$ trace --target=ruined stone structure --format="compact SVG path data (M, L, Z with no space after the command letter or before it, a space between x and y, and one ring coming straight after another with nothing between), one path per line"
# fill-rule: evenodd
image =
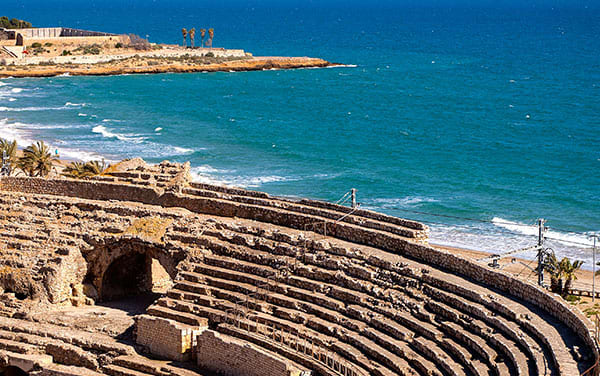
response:
M578 375L595 361L598 354L588 320L566 303L542 289L498 271L427 245L427 227L416 222L312 200L292 201L257 192L190 182L189 165L164 162L153 167L140 160L129 160L112 167L105 175L86 180L3 177L0 181L0 374L59 375L184 375L295 376L440 375L451 376L526 375ZM112 317L115 304L155 292L151 304L138 312L128 311L123 322ZM93 319L82 323L81 311Z

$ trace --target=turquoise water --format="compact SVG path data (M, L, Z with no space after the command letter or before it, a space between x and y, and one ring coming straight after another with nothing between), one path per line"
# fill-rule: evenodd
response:
M116 32L132 31L159 42L179 43L181 26L215 26L215 45L245 49L257 55L315 56L349 65L341 68L231 73L132 75L109 77L66 77L0 80L0 137L17 138L22 145L43 138L67 157L89 159L104 157L110 160L138 156L154 162L164 160L191 161L196 180L236 185L284 196L302 196L335 201L354 186L363 207L428 222L434 242L500 252L534 244L536 229L528 226L541 216L549 221L552 248L559 253L589 260L589 234L600 230L600 138L598 134L600 81L600 12L596 9L505 8L501 9L422 8L383 6L368 7L266 6L238 3L213 9L180 1L171 6L135 1L122 6L112 2L92 3L93 8L48 8L8 3L10 16L27 19L39 26L62 25Z

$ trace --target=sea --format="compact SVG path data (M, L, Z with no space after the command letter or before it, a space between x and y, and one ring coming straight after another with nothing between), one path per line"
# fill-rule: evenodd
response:
M112 161L139 156L148 161L190 161L196 181L242 187L291 198L306 197L349 205L346 193L355 187L360 207L428 223L432 243L502 254L537 244L537 219L546 219L546 248L556 254L586 261L583 267L592 268L592 235L600 233L600 7L593 1L486 2L418 1L247 1L133 0L75 1L2 0L0 15L25 19L40 27L61 26L120 33L133 33L160 43L182 43L181 28L215 28L214 46L243 49L259 56L312 56L343 64L336 68L208 73L0 79L0 138L15 139L23 146L44 139L62 158ZM513 255L533 259L536 253L522 252Z

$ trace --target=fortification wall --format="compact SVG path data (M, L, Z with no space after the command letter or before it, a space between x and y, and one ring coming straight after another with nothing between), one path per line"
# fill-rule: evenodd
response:
M107 45L112 48L117 42L128 43L128 36L91 36L87 37L80 37L58 38L32 38L24 37L24 44L29 46L33 43L39 43L41 44L50 43L55 46L61 46L66 47L70 46L75 47L86 45L98 44L99 45Z
M597 348L593 339L592 325L586 317L563 300L539 287L517 279L506 273L495 270L445 251L408 241L404 238L388 233L383 233L341 222L336 222L328 220L327 235L353 242L379 248L389 252L409 257L467 277L503 292L510 294L543 309L565 324L580 336L589 347L598 355ZM305 226L316 221L316 217L274 208L238 203L222 200L191 196L168 192L155 188L90 181L60 179L56 180L36 178L4 177L0 179L0 190L40 194L78 197L87 199L131 201L167 207L181 207L197 213L228 217L240 217L297 229L304 230ZM428 278L425 273L422 278ZM394 268L393 264L387 267Z
M58 27L51 27L47 28L36 28L14 29L9 30L20 34L25 38L30 39L43 39L65 37L89 37L112 36L116 36L115 34L77 29Z
M62 28L60 27L55 27L51 28L36 28L14 29L10 30L20 34L25 38L39 38L43 39L48 38L57 38L61 36Z

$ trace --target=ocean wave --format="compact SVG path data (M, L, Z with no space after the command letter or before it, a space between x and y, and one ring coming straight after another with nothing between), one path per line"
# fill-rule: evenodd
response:
M78 116L81 117L87 117L88 115L84 113L78 113Z
M0 119L0 138L8 140L13 140L17 142L17 144L24 147L29 145L34 142L30 137L30 132L24 130L22 129L28 125L22 123L16 122L10 123L8 119Z
M582 233L563 232L550 229L546 233L546 237L550 238L553 241L568 245L578 245L592 247L593 243L592 233L580 234ZM537 224L531 225L525 224L504 219L498 217L494 217L491 222L497 226L519 234L533 236L537 236L539 230Z
M145 138L138 135L131 135L116 133L112 131L101 125L93 127L91 132L99 134L106 138L115 138L121 141L131 142L135 143L139 143L143 142Z
M24 91L26 89L20 88L16 87L18 88L13 88L9 91L12 93L20 93Z
M284 182L295 181L300 180L300 178L292 177L286 177L275 175L267 175L265 176L237 176L231 177L226 179L228 185L245 188L254 188L259 187L265 184L279 182Z
M423 203L432 203L439 202L439 200L430 197L414 196L405 196L407 197L393 198L384 198L366 199L363 203L369 207L375 209L389 209L411 207L417 206Z
M87 103L75 103L67 102L63 105L66 107L84 107L88 105Z
M195 152L195 150L193 149L186 148L174 146L173 149L177 154L187 155Z
M66 106L52 107L34 107L36 106L28 107L0 107L0 111L3 112L17 112L38 111L46 111L63 110L67 110L74 109L77 107L68 106L64 105Z
M8 99L9 102L13 102L17 100L18 99L14 98L11 97L9 98Z

